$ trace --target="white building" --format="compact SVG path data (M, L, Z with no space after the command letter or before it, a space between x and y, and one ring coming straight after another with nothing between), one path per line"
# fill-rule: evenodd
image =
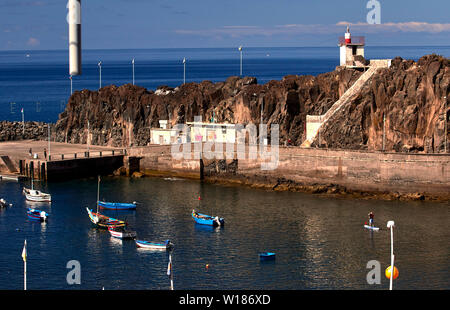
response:
M365 64L359 62L354 56L360 56L364 57L365 37L361 36L356 37L352 37L348 26L344 37L339 37L340 57L340 66L351 66L356 67L365 66Z
M195 142L206 142L229 143L236 143L236 124L216 123L190 122L186 122L190 127L190 141Z

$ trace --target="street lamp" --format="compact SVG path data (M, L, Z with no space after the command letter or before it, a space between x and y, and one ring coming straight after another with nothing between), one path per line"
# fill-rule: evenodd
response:
M242 69L243 55L243 51L242 53L243 48L241 45L238 49L240 52L240 74L241 78L243 73L241 72L243 71Z
M444 150L446 154L447 152L447 136L448 132L447 123L448 122L447 118L447 98L448 97L444 96L445 104L445 121L444 138Z
M101 75L102 65L102 61L99 61L98 65L99 69L99 90L102 86L102 79Z
M71 96L73 93L73 89L72 78L73 78L71 74L69 78L70 80L70 92Z
M392 290L393 281L394 275L394 254L393 235L393 229L395 226L395 222L391 220L387 222L387 228L390 229L391 233L391 263L390 267L391 272L390 279L390 285L389 289Z
M132 66L133 80L132 84L135 85L135 58L133 58L132 61Z
M184 70L183 80L183 84L187 83L186 82L186 59L184 56L183 60Z

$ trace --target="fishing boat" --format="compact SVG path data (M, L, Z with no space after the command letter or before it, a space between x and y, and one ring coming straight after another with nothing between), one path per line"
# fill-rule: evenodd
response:
M127 225L125 221L120 220L113 218L100 214L98 210L99 206L99 202L100 182L100 176L98 176L98 180L97 201L97 212L93 212L93 210L86 207L89 217L91 221L95 226L100 228L119 227L123 227Z
M118 210L132 210L136 209L136 202L130 203L118 203L108 202L98 201L98 205L101 209Z
M96 226L100 228L118 227L122 227L126 226L126 222L124 221L113 218L94 212L88 208L86 207L89 217L92 223Z
M135 240L137 247L141 248L157 250L170 250L172 249L174 245L169 241L171 240L167 240L163 243L157 243L140 240Z
M272 252L262 252L264 253L260 253L259 256L261 261L274 260L276 256L276 254Z
M192 217L197 224L213 226L215 227L218 226L223 226L224 224L224 219L217 216L211 216L199 213L194 210L192 212Z
M111 226L107 228L112 237L120 239L133 239L137 237L136 231L129 230L124 227L121 227Z
M37 202L51 202L51 195L47 193L44 193L38 190L35 190L33 184L33 180L32 178L31 185L31 189L24 187L23 189L23 193L25 196L27 200Z
M29 219L40 221L46 221L48 218L49 214L44 211L39 210L35 209L28 208L27 213Z

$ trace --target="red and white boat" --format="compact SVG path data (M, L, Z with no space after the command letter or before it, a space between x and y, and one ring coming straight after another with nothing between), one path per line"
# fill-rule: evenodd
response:
M135 231L128 230L124 227L119 227L111 226L107 228L112 237L120 239L132 239L136 238L136 234L137 235Z

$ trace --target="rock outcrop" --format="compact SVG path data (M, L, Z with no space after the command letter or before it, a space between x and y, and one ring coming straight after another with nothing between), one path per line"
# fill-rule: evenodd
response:
M0 121L0 142L5 141L25 140L30 139L41 140L48 139L48 124L41 122L25 122L23 125L22 122L18 122ZM51 132L55 124L51 124Z
M89 139L92 144L115 146L144 146L150 142L150 127L159 127L159 120L168 120L172 125L194 120L194 116L202 115L203 120L208 121L213 117L217 123L224 122L245 124L249 123L260 124L262 110L264 124L280 124L280 145L289 139L296 145L300 145L305 138L306 115L319 115L325 113L363 73L353 69L338 68L334 71L315 76L286 76L280 81L271 81L263 85L258 84L255 77L231 77L223 82L213 83L209 81L185 84L174 89L166 86L159 87L155 92L129 84L118 87L113 85L94 91L85 90L75 92L71 97L65 110L60 116L56 126L56 139L61 142L84 143ZM443 149L445 112L444 97L449 95L449 60L436 55L427 55L416 62L399 58L394 59L390 68L379 70L351 103L334 115L321 132L321 142L329 147L338 148L380 150L382 145L383 129L383 117L386 116L386 151L409 151L437 152Z
M445 132L445 117L449 118L449 110L446 106L445 97L449 100L450 69L449 60L436 55L429 55L421 58L417 63L410 60L404 60L398 57L392 60L392 66L388 69L380 69L365 86L356 98L339 113L331 118L321 132L321 144L334 148L382 150L383 146L383 131L385 135L385 150L399 152L422 152L431 153L442 152L444 148Z

